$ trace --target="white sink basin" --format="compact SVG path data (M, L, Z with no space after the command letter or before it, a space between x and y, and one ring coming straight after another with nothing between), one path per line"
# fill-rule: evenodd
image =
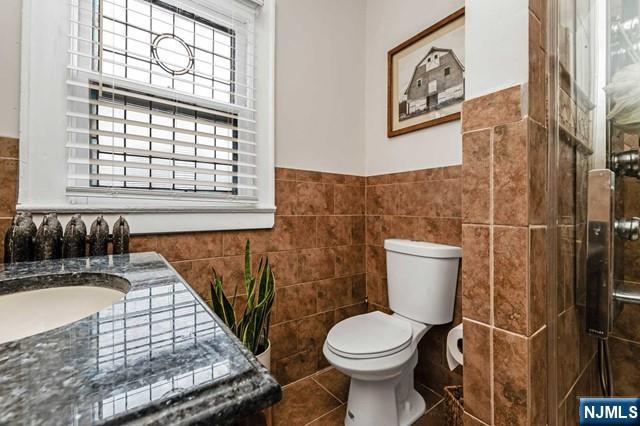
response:
M97 312L109 306L123 298L126 293L120 290L108 287L81 285L70 285L57 287L24 291L0 296L0 344L23 338L50 330L79 320ZM118 280L125 281L117 277L112 277Z

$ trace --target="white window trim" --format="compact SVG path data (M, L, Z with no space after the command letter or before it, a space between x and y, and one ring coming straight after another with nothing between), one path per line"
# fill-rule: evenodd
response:
M36 216L54 211L59 213L63 226L73 212L84 214L88 226L96 214L103 214L111 225L120 214L126 217L134 234L269 228L273 227L275 210L274 100L275 62L275 0L248 0L262 5L255 22L256 45L260 54L256 56L256 67L261 71L256 79L256 108L259 118L256 129L260 139L257 145L258 164L257 173L260 190L259 203L250 205L214 201L195 202L183 201L178 204L169 200L140 201L121 199L95 204L72 204L66 194L66 153L64 136L52 143L52 148L47 150L45 167L33 167L33 155L42 155L42 150L35 146L52 140L50 128L65 128L65 108L52 108L42 104L38 90L46 90L48 96L64 104L66 95L66 72L68 36L68 20L53 18L68 15L67 3L23 0L20 106L20 166L17 210L31 212ZM51 186L43 197L43 189L47 184ZM205 3L213 0L195 0ZM54 69L61 64L60 70Z

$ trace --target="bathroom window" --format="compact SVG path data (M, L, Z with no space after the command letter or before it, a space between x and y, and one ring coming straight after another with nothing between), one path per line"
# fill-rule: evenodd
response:
M163 104L162 99L156 101L142 101L135 96L116 95L106 89L101 93L95 89L90 96L98 101L92 108L94 117L90 128L95 129L91 141L91 155L90 182L91 187L141 189L192 192L214 192L236 195L238 180L235 176L238 172L238 143L233 140L238 133L228 127L235 125L235 119L194 111L182 110L178 107ZM111 117L118 117L124 124L115 127Z
M30 72L25 87L36 87L45 79L55 79L54 90L46 93L27 90L25 130L29 147L25 155L29 170L29 179L20 179L20 208L37 212L50 210L91 211L127 213L146 218L164 214L168 220L188 218L182 230L235 229L272 226L274 208L273 131L273 0L71 0L66 11L53 10L33 0L25 0L28 22L39 23L28 27L33 41L45 34L59 34L60 23L66 20L67 38L49 43L30 43L28 49L42 55L28 55ZM42 116L45 111L51 116L46 135L39 128L44 123L28 118ZM146 220L139 220L144 232L159 232L163 229L151 229ZM44 170L55 173L55 179L45 175ZM46 15L52 23L40 25Z
M133 93L124 95L93 88L89 97L97 101L92 105L91 134L89 185L93 187L114 187L136 189L211 193L238 194L238 138L253 139L236 129L239 123L232 117L217 114L214 108L209 114L165 104L169 99L160 97L157 101L140 99ZM93 70L155 86L172 91L202 96L228 104L232 102L235 84L235 33L233 29L185 12L163 2L150 3L144 0L126 0L119 4L104 2L102 10L102 44L99 31L93 34L93 40L102 50L103 60L94 62Z

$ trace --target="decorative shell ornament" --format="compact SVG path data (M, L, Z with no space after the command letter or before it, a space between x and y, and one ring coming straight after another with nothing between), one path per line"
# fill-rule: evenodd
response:
M89 256L104 256L108 254L109 230L109 226L101 214L91 225L89 241Z
M4 263L14 263L33 260L34 252L34 242L37 230L36 226L33 221L30 213L18 213L14 218L11 225L5 234L4 243Z
M63 235L62 226L55 213L51 213L44 216L41 224L37 231L35 241L35 260L44 260L57 259L61 258L62 252L62 241Z
M627 66L623 68L614 75L611 82L604 89L612 102L613 106L608 116L618 128L629 133L640 134L640 63L636 63Z
M125 219L121 215L113 226L113 243L113 254L125 254L129 253L130 231L129 225Z
M66 226L63 239L63 258L71 258L84 257L86 254L86 244L87 232L85 223L81 220L81 215L77 214L72 216Z

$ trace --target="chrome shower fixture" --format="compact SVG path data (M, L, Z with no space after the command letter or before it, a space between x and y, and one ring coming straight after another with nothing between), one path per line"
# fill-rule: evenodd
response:
M614 229L619 237L625 240L632 241L637 241L640 237L640 218L635 217L628 219L619 219L615 220L614 225Z
M635 149L624 151L617 153L611 154L611 163L610 168L614 171L616 175L640 178L640 151Z
M614 257L615 253L614 236L630 241L634 241L640 239L640 217L615 219L614 215L615 197L615 177L613 171L605 169L598 169L589 171L588 178L587 211L587 243L586 276L587 293L586 304L586 322L587 332L605 339L612 330L614 322L621 311L625 303L640 304L640 293L637 289L630 287L614 278Z

